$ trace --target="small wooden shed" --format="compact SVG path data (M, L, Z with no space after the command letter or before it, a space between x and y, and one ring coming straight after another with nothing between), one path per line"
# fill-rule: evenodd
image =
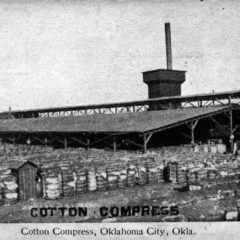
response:
M19 197L20 200L24 200L32 198L37 198L39 195L38 178L39 180L39 170L40 170L39 166L34 163L30 161L26 161L26 162L17 167L17 169L15 166L16 173L18 177Z

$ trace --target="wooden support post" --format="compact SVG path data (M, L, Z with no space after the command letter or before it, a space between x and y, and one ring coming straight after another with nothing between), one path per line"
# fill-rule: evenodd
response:
M191 122L191 144L195 144L195 138L194 131L193 122Z
M231 102L231 97L229 96L228 100L228 104L231 105L232 101Z
M47 144L48 140L45 136L44 143L45 147L47 147Z
M233 132L234 134L233 125L233 121L232 108L229 112L229 115L230 119L229 117L230 123L230 140L231 152L234 153L234 137Z
M68 138L64 138L64 147L66 150L68 146L67 139Z
M113 148L114 154L116 152L117 148L116 139L114 139L113 142Z
M146 153L147 151L147 145L149 141L153 134L154 133L146 134L148 133L144 133L143 136L143 153Z
M90 142L89 138L87 138L87 140L86 149L89 150Z
M154 133L152 133L148 135L146 139L146 143L148 143L153 134Z
M143 136L143 153L146 153L147 151L147 137L145 133Z
M195 144L195 129L198 123L198 120L190 122L190 125L186 125L190 128L191 132L191 144Z
M191 127L191 143L194 144L195 144L194 133L194 129L195 128Z

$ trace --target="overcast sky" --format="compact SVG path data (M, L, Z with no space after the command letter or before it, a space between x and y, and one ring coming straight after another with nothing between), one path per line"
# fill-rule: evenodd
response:
M186 81L182 87L182 94L224 91L240 89L240 0L234 0L197 0L176 0L128 1L118 0L60 1L0 0L0 111L7 110L10 105L14 110L19 109L87 104L147 99L147 87L142 80L142 71L166 68L164 22L171 22L172 37L173 69L178 70L186 70Z

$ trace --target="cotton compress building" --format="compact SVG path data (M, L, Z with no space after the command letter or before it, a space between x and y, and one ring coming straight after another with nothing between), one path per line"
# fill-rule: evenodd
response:
M148 100L103 104L37 109L18 111L1 112L0 131L0 136L3 141L15 144L20 143L50 145L67 148L68 146L83 147L87 149L94 147L106 147L111 148L115 151L120 148L129 148L140 149L146 152L149 147L155 147L165 145L173 145L185 143L207 142L209 139L220 138L227 144L229 149L233 150L234 143L239 139L239 108L240 90L233 91L182 96L181 91L182 86L186 80L186 72L182 70L173 70L172 64L170 23L165 23L167 69L156 69L143 72L143 82L148 86Z

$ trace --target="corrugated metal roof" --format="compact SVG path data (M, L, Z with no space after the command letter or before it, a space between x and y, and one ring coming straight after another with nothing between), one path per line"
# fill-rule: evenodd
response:
M155 129L161 129L178 124L179 125L192 119L204 117L209 115L213 115L226 110L230 107L209 107L207 108L200 108L178 109L154 111L134 113L108 114L101 114L77 116L45 118L14 119L4 120L0 120L0 132L70 132L96 132L101 133L105 132L114 133L141 132L148 132Z

